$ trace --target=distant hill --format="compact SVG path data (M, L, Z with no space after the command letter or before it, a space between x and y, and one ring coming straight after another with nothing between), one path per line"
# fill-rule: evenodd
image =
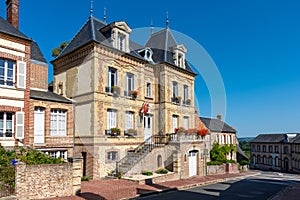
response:
M249 142L255 138L256 137L240 137L242 138L237 138L239 142L240 142L244 141Z

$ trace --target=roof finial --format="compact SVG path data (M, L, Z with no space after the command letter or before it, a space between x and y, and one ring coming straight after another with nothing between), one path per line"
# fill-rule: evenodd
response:
M166 15L166 27L168 30L169 26L169 15L167 10Z
M93 16L93 0L91 0L90 3L91 3L90 12L90 16Z
M153 19L151 19L151 29L150 27L151 35L152 35L154 30L153 21Z
M106 14L106 7L104 7L104 23L106 24L107 15Z

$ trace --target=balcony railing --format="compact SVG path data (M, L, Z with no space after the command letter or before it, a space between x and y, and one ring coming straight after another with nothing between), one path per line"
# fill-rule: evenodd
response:
M187 99L188 100L183 100L183 105L190 106L191 104L191 100Z
M168 140L170 142L185 142L200 141L204 141L205 139L205 137L203 137L195 135L179 134L174 133L170 134L167 134Z

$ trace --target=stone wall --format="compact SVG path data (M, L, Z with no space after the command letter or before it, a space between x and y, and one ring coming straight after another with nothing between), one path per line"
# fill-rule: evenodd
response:
M226 163L228 164L219 165L215 165L207 166L207 169L208 175L213 175L229 173L237 173L239 172L238 168L238 164L232 163Z
M33 165L26 165L22 163L17 164L16 167L15 190L17 199L38 199L58 197L69 196L74 195L80 192L81 186L81 159L75 159L70 163L55 164Z

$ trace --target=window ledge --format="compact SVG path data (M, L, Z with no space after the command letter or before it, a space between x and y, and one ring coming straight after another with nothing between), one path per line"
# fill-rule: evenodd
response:
M155 99L153 97L149 97L145 96L145 99L151 100Z

